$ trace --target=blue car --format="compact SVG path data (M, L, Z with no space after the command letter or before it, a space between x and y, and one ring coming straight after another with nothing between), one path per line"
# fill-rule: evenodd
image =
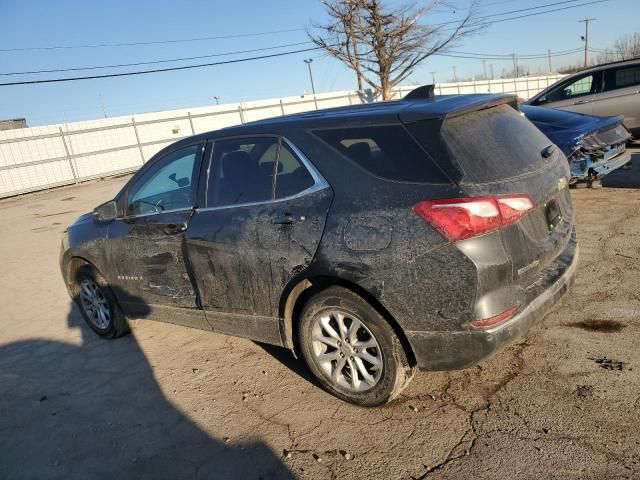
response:
M623 124L623 116L596 116L527 105L520 105L521 112L556 145L562 150L569 162L571 177L571 184L585 184L591 186L599 185L599 180L605 175L627 164L631 158L631 154L626 149L626 143L633 137Z

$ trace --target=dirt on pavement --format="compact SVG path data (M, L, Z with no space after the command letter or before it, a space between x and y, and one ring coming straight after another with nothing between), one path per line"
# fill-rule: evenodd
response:
M236 478L465 479L640 478L640 470L640 206L640 155L636 155L634 167L611 174L600 189L572 190L581 256L577 279L569 295L523 339L474 368L457 372L419 373L398 400L383 408L365 409L351 406L323 392L313 383L305 366L286 350L206 332L149 321L139 321L133 334L116 340L101 340L86 326L63 286L58 265L60 239L65 226L80 214L114 195L125 179L110 179L0 201L0 266L0 478Z

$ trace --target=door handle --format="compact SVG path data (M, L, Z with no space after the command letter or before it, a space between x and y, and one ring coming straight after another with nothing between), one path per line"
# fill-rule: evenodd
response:
M590 100L579 100L581 101L577 101L572 104L576 105L585 104L590 102Z
M169 224L165 226L164 231L165 233L169 235L173 235L181 233L186 231L187 229L187 225L186 223L183 223L179 224Z

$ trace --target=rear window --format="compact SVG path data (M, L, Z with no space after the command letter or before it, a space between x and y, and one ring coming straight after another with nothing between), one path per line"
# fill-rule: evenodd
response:
M346 128L314 131L317 136L364 169L381 178L397 181L428 183L448 183L448 180L410 136L401 125L387 125L383 126Z
M485 183L514 177L538 170L542 165L541 151L552 142L520 113L507 104L450 118L445 121L441 129L441 136L449 153L463 171L462 182Z
M628 67L619 68L605 72L604 90L608 91L638 85L640 85L640 66L637 65Z

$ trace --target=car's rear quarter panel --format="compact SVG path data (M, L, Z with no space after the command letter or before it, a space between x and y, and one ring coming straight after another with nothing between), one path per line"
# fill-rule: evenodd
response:
M295 138L295 142L314 163L335 191L323 236L315 256L306 274L310 277L327 276L353 283L370 293L393 317L404 330L450 330L458 328L462 319L468 319L474 303L476 278L474 265L453 245L411 210L414 204L428 198L444 198L462 194L458 186L452 185L432 185L397 182L379 179L346 159L305 131Z

